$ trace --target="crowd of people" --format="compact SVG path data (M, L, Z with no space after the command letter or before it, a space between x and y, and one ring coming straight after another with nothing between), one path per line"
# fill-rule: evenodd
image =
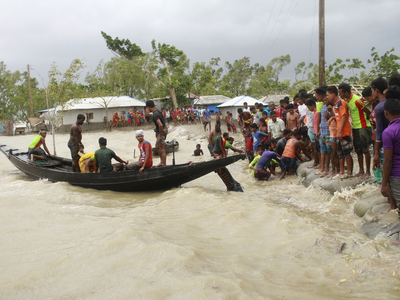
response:
M109 126L114 128L118 127L133 126L139 126L146 123L146 118L145 113L135 108L132 110L131 108L130 111L125 115L123 112L120 116L117 111L114 114L112 120L109 121ZM105 115L104 118L104 124L107 125L107 119Z
M244 102L244 107L237 109L238 117L237 122L244 140L245 150L233 146L234 138L229 135L236 132L236 127L232 113L227 112L226 116L216 115L215 129L211 131L211 114L207 107L157 110L153 101L146 101L146 110L152 114L152 120L156 126L156 146L161 158L160 166L166 166L165 139L168 133L167 123L172 121L185 123L202 122L205 131L209 130L208 149L213 158L226 157L229 149L235 152L245 152L248 159L252 175L258 180L272 180L277 177L276 168L280 168L280 178L296 173L298 161L314 160L310 168L319 169L315 174L323 178L336 178L345 179L352 176L362 179L372 177L371 166L374 174L374 180L382 184L381 190L383 195L389 198L391 210L400 206L400 75L395 74L387 80L380 77L372 81L370 85L363 90L361 97L353 93L350 85L344 82L338 86L320 86L310 94L305 90L300 90L294 97L292 103L288 97L281 100L278 108L272 101L267 105L256 103L251 108ZM101 172L106 172L120 167L111 165L111 158L126 164L110 150L105 151L106 141L103 137L99 141L100 148L92 155L87 154L81 158L78 153L83 147L80 127L86 118L79 114L77 121L71 128L71 137L68 144L73 162L72 169L76 172L81 164L83 171L90 172L90 165L82 162L90 159ZM139 130L136 134L141 154L139 162L128 164L128 168L138 168L141 172L152 165L151 146L149 142L144 140L143 131ZM46 153L37 149L42 143L48 155L50 155L44 140L46 132L43 132L36 136L29 147L29 153L31 160L46 158ZM353 150L360 169L357 174L353 175ZM200 145L197 145L193 155L203 155ZM228 131L222 133L222 118Z
M357 177L363 180L372 177L371 166L374 174L374 181L381 183L382 195L389 198L390 210L400 207L400 75L395 74L387 80L380 77L372 81L370 85L362 90L362 98L353 93L350 85L344 82L338 86L320 86L310 94L305 90L300 90L290 103L289 98L281 99L279 109L272 102L267 105L258 102L251 108L244 102L244 107L237 110L239 116L238 121L244 139L245 149L252 175L258 180L272 180L276 178L276 167L280 167L280 180L287 174L295 174L298 161L314 160L310 168L319 169L315 174L323 178L334 178L345 179L351 177ZM221 134L220 124L216 124L214 131L210 133L208 147L212 157L226 156L226 152L220 149L233 149L228 140L231 129L231 115L229 111L225 117L226 133ZM353 151L359 167L359 172L353 176Z

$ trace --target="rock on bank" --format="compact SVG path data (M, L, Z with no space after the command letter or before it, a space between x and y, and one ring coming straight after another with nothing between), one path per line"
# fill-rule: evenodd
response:
M382 213L389 209L389 204L386 199L381 195L379 186L377 185L377 189L369 193L364 194L360 200L354 205L354 212L362 219L361 230L372 239L378 236L383 236L393 240L399 240L400 224L398 216L395 211L391 211L388 213ZM333 195L336 192L340 192L345 189L353 189L362 184L371 184L373 179L362 180L358 178L338 179L322 178L314 174L319 170L307 168L313 164L312 162L306 162L299 165L297 173L301 178L300 181L304 186L317 186L329 192Z

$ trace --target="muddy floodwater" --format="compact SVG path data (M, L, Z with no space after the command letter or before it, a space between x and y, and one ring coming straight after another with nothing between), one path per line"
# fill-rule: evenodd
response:
M280 182L257 182L251 178L247 161L240 161L228 167L232 175L244 188L244 193L228 192L219 177L213 173L174 189L162 192L121 193L80 188L64 183L51 183L45 180L33 181L19 171L1 153L0 160L0 299L333 299L400 299L400 253L386 238L372 240L359 231L361 219L353 213L353 205L361 198L377 188L369 185L332 195L316 188L299 185L297 177L289 177ZM199 124L171 127L168 139L176 138L181 144L176 156L177 163L210 159L204 132ZM83 141L86 151L96 151L98 138L102 135L108 139L108 147L125 160L133 160L133 149L138 155L137 142L131 129L122 131L83 133ZM33 135L0 137L0 143L26 150L31 142ZM69 157L67 145L68 135L56 135L57 155ZM204 157L191 157L197 143L202 145ZM145 138L154 144L155 139L153 130L145 130ZM46 137L49 149L53 152L52 135ZM241 143L242 137L236 133L235 140ZM172 155L168 155L167 162L172 164ZM344 242L343 253L337 251Z

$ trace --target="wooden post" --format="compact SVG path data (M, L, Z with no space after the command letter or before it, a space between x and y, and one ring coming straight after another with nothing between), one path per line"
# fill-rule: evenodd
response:
M28 87L29 91L30 105L30 117L33 117L33 108L32 99L31 92L30 75L30 71L29 64L27 65L28 77Z
M244 67L243 80L243 95L246 95L245 87L246 73L246 65L247 57L244 57L243 59L244 63Z
M325 83L325 29L324 12L325 0L319 0L319 86L324 85Z

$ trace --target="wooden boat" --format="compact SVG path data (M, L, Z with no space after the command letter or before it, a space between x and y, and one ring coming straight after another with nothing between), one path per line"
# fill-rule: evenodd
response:
M178 187L183 184L203 176L220 168L228 165L245 158L244 154L235 155L224 158L204 162L194 163L189 163L156 168L146 169L142 175L138 170L128 170L120 172L100 173L76 173L72 172L72 163L71 159L53 156L46 164L40 164L31 162L27 155L27 151L24 151L4 145L0 145L0 151L4 153L13 165L30 177L36 179L47 179L52 182L69 182L71 185L100 190L108 190L124 192L166 190L174 187ZM236 181L235 186L241 187Z
M179 149L179 142L174 139L171 141L167 141L165 146L166 154L172 153L174 150L176 153ZM153 156L159 156L158 152L156 147L152 147L152 152Z

